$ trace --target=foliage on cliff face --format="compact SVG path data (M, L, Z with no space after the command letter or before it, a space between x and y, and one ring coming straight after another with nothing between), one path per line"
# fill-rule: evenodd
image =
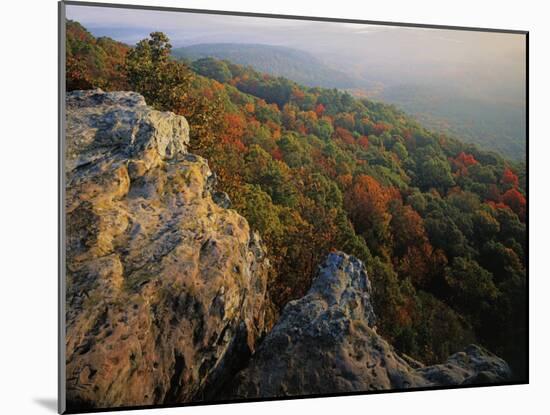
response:
M376 312L380 316L379 329L399 350L430 363L444 358L475 339L510 362L519 377L525 369L526 237L525 166L426 130L394 107L353 97L336 89L306 88L286 79L263 74L227 61L202 60L190 66L169 59L170 44L165 36L156 32L128 51L117 77L91 64L90 53L100 60L105 51L99 42L74 23L69 23L67 46L75 67L84 68L86 83L111 90L132 88L143 94L151 106L185 115L191 126L191 148L207 158L224 191L228 192L235 208L263 235L274 270L267 289L278 308L306 293L319 261L330 251L340 250L353 254L365 262L372 279ZM68 88L82 88L81 79L68 70Z

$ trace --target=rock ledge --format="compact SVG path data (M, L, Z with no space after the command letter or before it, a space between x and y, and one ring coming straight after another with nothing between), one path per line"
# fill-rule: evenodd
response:
M370 299L371 292L369 279L361 261L343 253L338 252L330 254L321 266L310 290L303 298L289 303L285 308L280 319L259 347L246 368L238 374L226 398L241 398L279 397L297 395L322 394L399 389L421 387L502 382L510 379L510 369L504 361L478 346L469 346L465 351L454 354L444 364L426 367L410 358L401 357L375 330L375 318Z

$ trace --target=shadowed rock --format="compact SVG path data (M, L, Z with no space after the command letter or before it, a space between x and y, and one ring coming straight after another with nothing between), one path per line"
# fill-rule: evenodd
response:
M227 397L238 398L279 397L285 396L397 389L420 387L500 382L510 379L510 370L503 360L477 346L469 346L465 351L452 355L444 364L427 367L409 358L403 358L375 331L375 317L371 303L371 291L369 279L360 260L342 253L331 253L321 266L311 288L304 298L288 303L279 320L254 354L248 366L238 374Z
M148 108L142 96L132 92L106 92L94 90L70 92L67 96L66 173L67 253L67 396L69 409L174 403L202 399L207 390L214 393L245 363L264 329L264 308L268 262L258 235L251 233L247 221L234 211L223 208L227 203L214 202L211 195L212 174L205 159L188 153L189 128L184 117Z

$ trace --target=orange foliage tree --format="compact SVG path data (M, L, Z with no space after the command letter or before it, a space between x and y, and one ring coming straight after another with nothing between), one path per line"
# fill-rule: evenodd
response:
M245 128L245 119L240 114L232 113L225 113L224 116L224 129L221 136L222 140L229 143L234 142L241 139L243 135Z
M421 216L410 205L404 205L399 201L392 204L391 213L392 216L390 221L394 259L393 260L394 265L399 274L403 276L409 276L415 284L420 284L428 282L433 276L442 271L447 262L445 255L441 250L435 250L430 243L424 227L424 222Z
M363 235L367 241L367 245L375 252L379 254L388 254L382 247L387 246L390 237L389 230L390 215L388 211L388 204L396 195L395 189L383 187L377 180L370 176L366 175L359 175L354 178L353 184L346 190L344 200L346 208L357 233Z
M334 136L342 141L347 144L354 144L355 141L352 133L346 129L341 127L336 127L335 129Z

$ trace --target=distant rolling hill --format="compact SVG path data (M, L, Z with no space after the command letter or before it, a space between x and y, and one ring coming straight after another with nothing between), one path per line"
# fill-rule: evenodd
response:
M450 134L465 142L478 144L484 149L497 151L514 161L524 161L526 156L526 121L525 104L520 101L514 101L500 100L493 97L485 99L479 94L468 94L470 91L446 85L433 86L427 85L398 85L384 89L378 98L384 102L395 104L413 116L428 128Z
M449 134L467 142L475 143L488 150L495 150L508 157L517 161L524 160L526 154L525 119L525 105L496 99L488 100L474 94L470 96L455 85L448 85L444 82L434 82L434 85L394 84L390 82L377 82L367 74L361 76L335 69L308 52L287 47L262 44L214 43L195 45L173 49L172 53L174 57L193 61L208 57L230 61L234 63L252 67L258 71L287 78L307 86L345 89L357 96L361 96L365 90L368 97L394 104L411 114L420 122L429 128ZM469 88L464 89L471 92Z
M279 46L259 44L248 44L218 43L216 44L200 44L173 49L172 53L174 57L192 60L209 57L226 60L243 65L250 66L259 71L288 78L304 85L311 86L342 88L352 88L357 86L358 82L354 77L332 68L310 54L300 50Z

